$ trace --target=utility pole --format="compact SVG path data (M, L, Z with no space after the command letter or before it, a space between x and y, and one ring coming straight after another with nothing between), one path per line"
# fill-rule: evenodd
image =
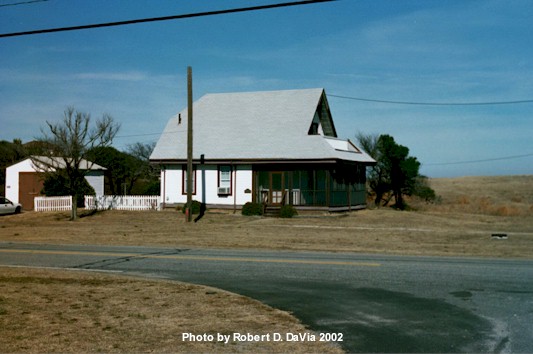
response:
M193 166L192 162L193 158L193 109L192 86L192 67L188 66L187 71L188 110L187 135L187 187L187 199L186 214L187 222L190 222L192 219L192 193L193 183L192 178Z

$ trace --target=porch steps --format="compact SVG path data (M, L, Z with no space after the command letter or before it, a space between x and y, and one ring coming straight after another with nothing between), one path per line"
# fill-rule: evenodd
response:
M280 216L281 208L280 206L267 206L263 215L263 216L268 217L278 217Z

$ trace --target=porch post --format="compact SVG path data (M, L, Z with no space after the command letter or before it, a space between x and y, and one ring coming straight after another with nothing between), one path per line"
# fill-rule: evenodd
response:
M257 199L258 199L256 195L257 191L257 170L256 172L253 166L252 167L252 186L251 190L252 194L252 203L257 203Z
M288 185L289 201L289 205L294 205L292 189L293 189L293 177L294 171L287 171L288 175Z
M167 166L163 165L162 172L163 177L162 186L162 204L163 210L166 206L166 167Z
M231 174L234 174L233 182L234 184L233 189L234 199L233 212L235 215L236 211L237 192L237 166L234 167L233 162L231 164Z
M348 180L347 187L348 199L347 197L348 203L348 210L350 211L352 210L351 197L351 193L352 187L351 182L350 184Z
M326 170L326 203L328 208L329 208L331 203L330 204L331 198L330 200L331 186L330 187L331 179L331 170Z

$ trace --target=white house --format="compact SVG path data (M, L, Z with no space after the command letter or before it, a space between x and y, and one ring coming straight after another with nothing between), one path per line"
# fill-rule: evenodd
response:
M30 157L6 168L6 175L5 196L13 202L17 202L22 204L24 209L31 210L34 208L34 197L41 195L41 191L43 187L42 175L39 173L44 171L43 166L35 166ZM104 174L105 168L94 163L82 160L80 165L82 169L90 169L85 177L87 181L95 191L97 195L104 195ZM60 159L56 159L55 164L60 168L65 165ZM47 157L38 157L43 162Z
M291 204L299 208L342 209L360 208L366 205L365 184L366 180L365 167L376 162L371 157L348 140L338 139L324 89L306 89L277 91L207 94L193 104L193 198L210 206L225 207L239 207L248 202L258 202L274 205ZM186 202L187 126L187 108L169 120L150 158L151 162L161 165L161 195L165 204L181 204Z

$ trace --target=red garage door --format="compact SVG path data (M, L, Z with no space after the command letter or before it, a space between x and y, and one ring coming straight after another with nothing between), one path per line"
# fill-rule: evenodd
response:
M43 188L43 181L38 173L30 172L19 172L19 201L23 206L25 210L34 210L34 197L39 196L41 191Z

